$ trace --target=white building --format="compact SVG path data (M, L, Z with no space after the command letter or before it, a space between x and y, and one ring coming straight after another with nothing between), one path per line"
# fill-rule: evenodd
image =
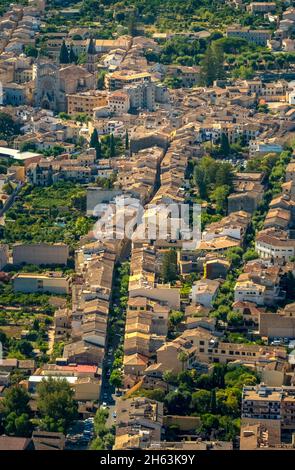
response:
M268 233L260 233L256 238L255 249L261 259L270 259L286 261L290 261L295 255L295 240L286 238L282 236Z
M200 304L207 308L211 308L214 300L216 297L220 284L219 282L215 280L205 279L201 279L195 283L192 287L192 291L191 295L193 304Z

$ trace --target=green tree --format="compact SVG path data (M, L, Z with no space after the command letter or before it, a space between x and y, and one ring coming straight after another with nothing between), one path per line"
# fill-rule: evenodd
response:
M200 75L200 84L204 86L211 86L213 83L216 77L215 65L214 60L214 56L213 51L211 46L208 46L203 59L200 64L201 68Z
M31 435L32 430L32 426L31 422L29 418L29 414L23 413L18 416L16 412L11 412L5 419L4 424L4 428L5 432L9 435L13 435L21 437L27 437Z
M24 52L28 57L32 57L37 58L38 54L38 49L32 45L26 45L24 48Z
M111 133L109 143L109 148L110 156L111 158L115 157L116 153L116 149L115 140L113 133Z
M135 36L136 34L136 22L135 13L132 12L129 17L128 26L128 34L131 36Z
M220 364L216 364L213 369L212 376L212 382L214 385L214 387L220 388L224 388L225 384L225 374L227 370L227 369L226 365Z
M2 424L6 433L10 435L23 436L29 436L31 432L32 428L30 420L30 415L31 411L29 405L30 396L24 388L18 385L14 385L6 390L3 399L0 404L0 413Z
M92 133L90 141L90 146L91 148L95 148L96 152L96 159L98 160L101 158L102 154L101 144L98 136L98 132L96 127Z
M105 78L106 72L107 71L103 70L101 71L100 71L98 76L97 83L97 89L99 90L103 90L105 87Z
M164 282L165 283L174 282L177 278L177 254L175 250L171 249L170 250L164 253L162 265L161 275Z
M184 351L180 351L177 357L177 359L181 362L182 366L182 371L184 371L185 367L186 362L187 363L189 355L188 357L188 354Z
M222 214L226 213L227 209L227 204L228 196L230 193L230 187L227 185L223 185L221 186L217 186L215 190L211 193L210 198L215 204L217 213Z
M96 451L101 450L105 450L104 440L99 437L96 437L91 443L89 449L90 450Z
M126 130L125 137L125 149L128 150L129 148L129 139L128 130Z
M30 357L31 356L33 351L33 347L30 341L26 340L20 340L16 342L15 349L20 352L23 356L28 357Z
M10 115L6 113L2 112L0 112L0 139L3 140L8 140L15 135L19 134L20 132L20 127L19 123L16 123Z
M215 69L215 73L216 79L224 79L225 77L224 64L224 54L223 47L213 42L212 48L213 48L214 57Z
M60 64L68 64L70 62L69 55L67 47L65 43L65 41L63 41L61 47L60 51L59 60Z
M21 152L25 152L29 151L34 152L37 150L37 144L33 142L23 142L19 147L19 148Z
M70 47L69 58L69 62L72 63L76 63L77 59L77 57L75 53L72 44Z
M240 416L241 395L241 391L237 388L227 388L223 390L219 389L216 393L217 406L221 414L236 417Z
M221 134L220 150L221 154L226 157L230 154L230 146L228 138L226 134L224 133Z
M198 390L192 394L191 407L193 411L199 414L202 414L210 411L211 405L211 392L207 390Z
M171 312L169 316L169 321L171 325L175 327L181 323L184 318L184 314L183 312L174 310L174 311Z
M222 48L215 46L211 45L208 46L203 58L200 64L201 68L200 73L200 84L204 86L212 86L214 80L224 78L224 71L223 67L224 57Z
M244 253L243 258L244 262L246 262L259 258L259 256L257 252L253 249L250 248Z
M121 370L119 369L114 369L111 374L110 377L109 382L113 387L118 388L122 387L123 381L123 375Z
M210 399L210 410L212 414L215 414L217 410L216 393L216 388L212 389Z
M167 383L167 388L169 388L169 384L174 385L178 384L177 383L177 377L176 373L173 372L173 370L165 370L163 373L163 381Z
M168 393L165 397L165 402L164 402L168 410L169 415L170 414L175 414L184 415L189 411L189 407L191 399L191 395L190 392L186 391L176 390L177 391L172 391Z
M94 419L94 430L97 436L102 437L106 429L106 423L109 416L109 411L106 409L100 408L96 413Z
M241 313L233 311L230 311L227 316L227 321L229 325L234 326L239 326L243 324L243 317Z
M65 379L56 379L49 377L48 379L44 380L38 385L37 390L38 395L37 402L37 407L41 417L40 424L42 428L48 431L61 432L65 433L74 420L78 418L78 406L74 399L74 392L68 383Z

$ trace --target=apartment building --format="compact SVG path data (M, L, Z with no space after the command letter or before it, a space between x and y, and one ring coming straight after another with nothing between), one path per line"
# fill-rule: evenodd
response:
M192 87L198 84L199 83L200 75L200 67L196 66L189 66L173 65L169 65L167 68L167 75L171 77L176 77L181 81L181 85L188 88Z
M264 13L262 14L268 13L272 13L276 11L276 3L274 2L252 2L247 6L247 10L252 13L255 14Z
M287 338L295 338L295 303L287 304L284 309L279 310L275 313L271 312L260 312L259 317L259 334L264 337L272 338L276 337Z
M167 284L158 284L156 281L155 255L154 251L148 248L135 248L132 253L130 274L129 281L129 298L140 297L146 297L161 304L166 303L171 309L180 309L180 291L179 287L173 287Z
M279 262L290 261L295 255L295 239L290 239L287 232L282 230L278 230L274 228L269 228L262 231L257 234L255 242L255 249L260 257L261 258L267 260L273 260Z
M292 215L291 210L289 210L291 207L284 208L280 207L270 207L270 208L266 216L263 227L265 229L269 228L273 229L274 228L280 230L286 230L290 228L292 224ZM287 206L287 204L284 205Z
M95 180L95 174L93 174L91 167L80 164L78 160L65 160L61 161L43 160L38 163L33 163L28 166L26 173L27 180L31 183L37 186L47 186L52 184L61 180L65 180L83 183L88 183Z
M164 343L157 351L157 363L160 367L162 371L169 370L173 370L173 372L178 373L188 369L192 369L198 361L198 352L197 347L192 344L189 339L186 339L183 335L173 341Z
M135 365L133 360L144 360L144 366L146 366L145 358L151 357L160 346L165 342L168 329L168 317L170 310L166 305L158 303L144 297L139 297L135 298L130 298L128 302L125 333L124 344L124 369L126 374L135 375L142 372L142 368ZM129 356L137 356L132 358Z
M253 261L246 264L244 268L244 272L238 277L234 290L234 296L235 302L252 302L259 306L267 305L271 306L276 304L285 297L285 293L280 289L281 270L279 266L264 263L261 261Z
M100 107L102 106L106 106L108 101L107 98L107 93L103 91L93 90L92 91L80 92L82 93L68 94L67 97L67 114L74 115L80 113L85 113L92 117L94 108Z
M295 430L295 387L290 386L274 387L269 387L262 384L253 387L249 386L243 387L242 402L242 417L248 420L267 420L280 421L282 430Z
M128 93L124 90L117 90L109 94L108 99L108 105L110 112L115 113L121 114L128 113L130 106L130 99Z
M287 355L285 348L272 346L262 346L254 344L245 344L227 343L214 334L203 328L199 327L183 331L185 332L180 336L171 342L165 343L157 352L157 363L162 371L168 370L172 368L177 373L193 367L198 363L226 363L238 360L243 364L255 364L259 361L267 361L271 358L280 358L286 361Z
M17 265L23 263L37 265L66 265L69 255L69 249L67 245L62 243L51 244L43 243L39 243L35 244L15 244L12 249L13 263Z
M14 276L13 281L13 287L15 292L32 293L41 292L39 293L61 294L66 295L70 293L71 283L71 278L60 273L56 272L49 272L47 273L42 273L38 274L30 273L19 273Z
M228 28L226 33L227 37L235 37L244 39L251 43L251 42L257 45L266 46L267 42L271 38L271 34L269 30L265 30L261 29L253 30L247 27L232 27Z
M243 241L247 231L250 221L251 217L249 213L244 211L239 211L237 212L231 212L229 216L222 218L220 221L207 225L205 229L202 234L202 240L209 241L221 237L228 236L235 239Z
M144 81L132 84L124 87L124 89L128 95L130 102L130 107L134 110L146 109L149 111L155 111L156 101L156 85L149 81Z
M137 434L139 430L150 432L153 440L161 440L161 436L163 423L163 403L162 403L142 397L137 397L129 399L121 400L117 402L116 434L116 438L115 447L119 437L126 434L132 435Z
M147 72L139 72L133 71L135 72L124 70L126 71L117 71L106 75L105 79L105 83L106 87L109 91L113 91L121 89L127 85L129 85L140 82L144 81L151 82L151 74Z

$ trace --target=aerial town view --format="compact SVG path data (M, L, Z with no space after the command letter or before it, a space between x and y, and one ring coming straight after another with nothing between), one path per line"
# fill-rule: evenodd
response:
M282 458L295 448L295 0L31 0L0 0L0 451L39 450L65 450L67 455L105 455L110 460L114 455L185 456L211 455L234 455L249 451L285 451Z

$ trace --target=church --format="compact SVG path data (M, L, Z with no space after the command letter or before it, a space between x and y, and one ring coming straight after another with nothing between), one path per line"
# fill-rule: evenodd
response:
M62 112L66 112L67 108L67 102L66 95L89 90L96 88L96 78L94 74L85 69L81 66L72 64L61 66L48 61L37 60L34 66L35 87L34 102L34 106L54 111L55 113Z

